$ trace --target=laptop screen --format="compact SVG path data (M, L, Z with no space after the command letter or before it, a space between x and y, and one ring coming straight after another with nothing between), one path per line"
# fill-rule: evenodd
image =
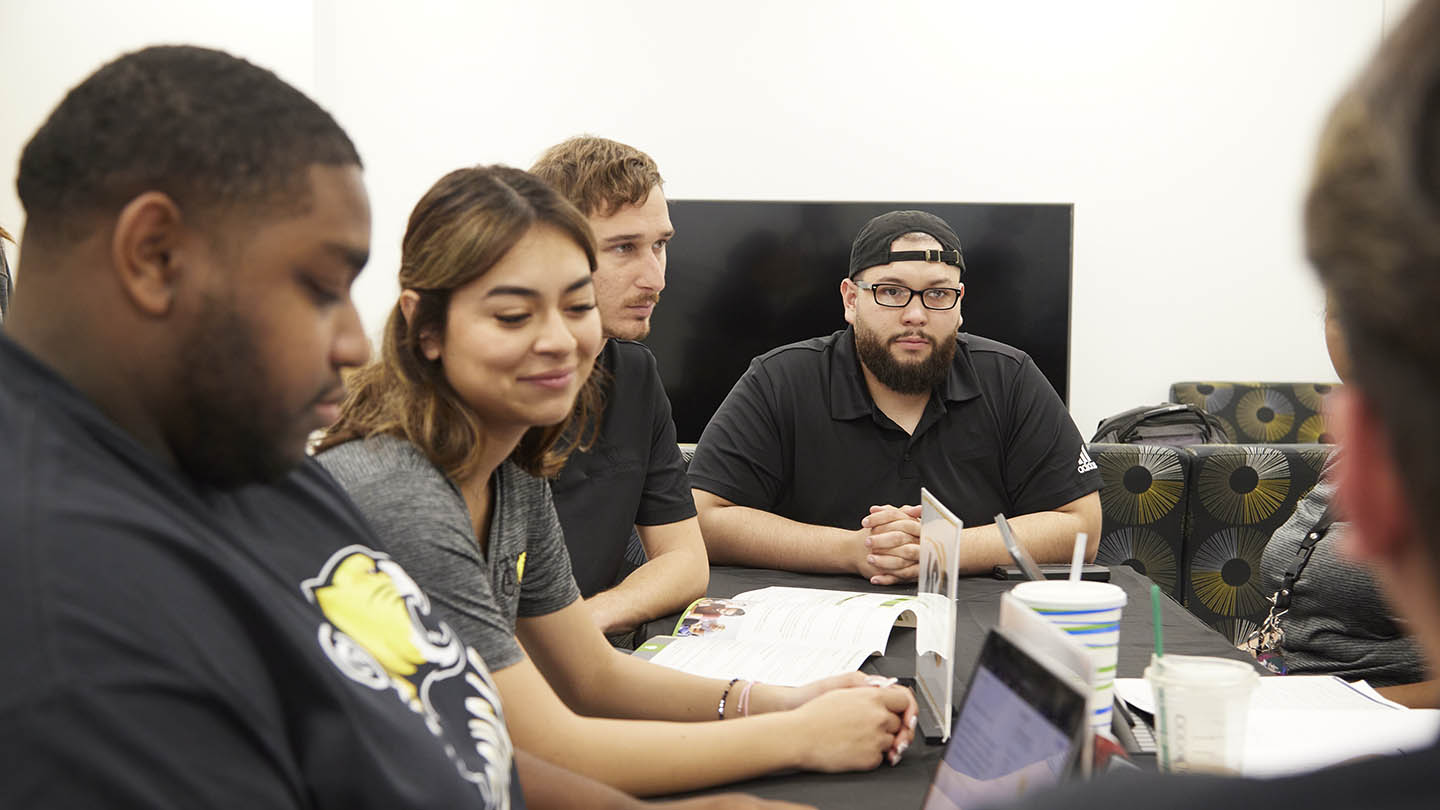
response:
M923 810L964 810L1005 801L1056 784L1071 773L1083 747L1084 735L1089 733L1085 693L1019 647L1005 635L993 629L988 635L960 707L952 734L923 806Z

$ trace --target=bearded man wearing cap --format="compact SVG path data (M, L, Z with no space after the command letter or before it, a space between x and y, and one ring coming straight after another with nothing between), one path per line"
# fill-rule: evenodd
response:
M1099 475L1061 399L1030 358L1018 349L960 331L964 262L958 237L942 219L922 211L892 211L868 222L853 242L849 273L839 286L848 328L829 335L783 346L754 359L704 430L688 472L711 562L812 572L855 573L883 585L917 578L920 488L924 485L964 521L960 572L979 574L1010 560L992 518L1005 512L1020 542L1041 562L1068 562L1077 532L1088 533L1087 559L1093 559L1100 535Z

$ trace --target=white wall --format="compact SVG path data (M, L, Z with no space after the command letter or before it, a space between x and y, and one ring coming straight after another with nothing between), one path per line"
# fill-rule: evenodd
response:
M152 44L192 44L225 49L267 66L300 89L315 93L315 9L310 2L298 3L287 0L248 0L244 3L137 0L109 3L98 0L0 0L0 223L17 236L24 217L14 187L16 166L25 143L69 89L105 62L125 52Z
M185 41L222 47L273 68L330 108L356 141L365 160L375 214L373 258L356 291L372 334L394 299L399 243L408 209L431 182L457 165L499 161L526 167L545 145L587 131L634 143L658 159L671 197L714 198L1074 202L1076 219L1071 405L1083 433L1108 413L1163 398L1169 381L1188 378L1334 379L1320 341L1321 298L1301 255L1298 212L1315 136L1328 105L1407 0L1127 1L796 2L737 0L721 5L628 0L533 3L346 0L229 3L0 0L0 223L21 224L12 181L20 147L67 87L116 53L152 42Z

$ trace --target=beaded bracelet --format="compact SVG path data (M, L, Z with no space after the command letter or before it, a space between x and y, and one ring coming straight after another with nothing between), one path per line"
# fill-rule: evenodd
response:
M724 713L727 699L730 692L733 687L740 679L738 677L731 679L725 688L719 701L717 709L717 719L724 720Z

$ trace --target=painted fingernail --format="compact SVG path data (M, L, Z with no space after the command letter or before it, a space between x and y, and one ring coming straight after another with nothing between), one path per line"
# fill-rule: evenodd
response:
M900 743L895 752L895 757L897 761L900 759L908 748L909 741Z
M896 678L876 675L871 675L866 677L866 683L871 686L883 688L896 684L898 682Z
M907 722L909 729L913 731L916 727L917 723L917 716L910 716Z
M893 767L897 765L899 761L899 756L893 751L887 753L887 757L889 764Z
M873 539L868 536L865 540L865 545L867 548L871 547L873 543Z

